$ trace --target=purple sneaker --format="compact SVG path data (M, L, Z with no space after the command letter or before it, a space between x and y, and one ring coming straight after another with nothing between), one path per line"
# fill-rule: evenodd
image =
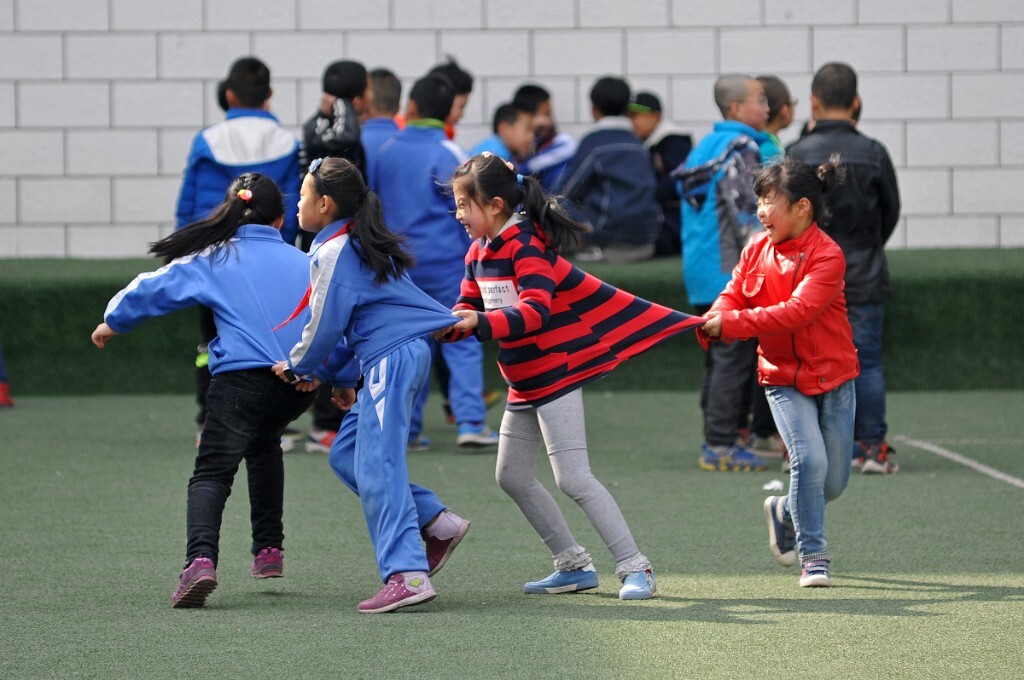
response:
M206 600L209 595L217 586L217 580L216 571L212 559L205 557L197 557L181 573L178 586L172 596L172 608L191 608L204 606Z
M382 589L373 597L359 603L358 608L359 613L382 613L392 611L402 607L422 604L435 598L437 594L426 575L422 572L407 572L392 574Z
M467 533L470 527L470 521L459 517L460 522L456 534L450 539L441 539L423 534L429 570L427 576L433 576L442 568L458 545Z
M257 579L278 578L283 577L283 554L279 548L269 547L263 549L255 555L252 564L251 571L252 577Z

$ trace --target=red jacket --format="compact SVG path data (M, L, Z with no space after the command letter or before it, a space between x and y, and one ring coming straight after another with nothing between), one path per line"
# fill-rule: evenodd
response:
M764 231L753 236L744 249L730 281L710 309L722 311L722 339L727 341L757 337L759 341L758 381L762 385L793 386L805 395L817 395L831 390L859 374L859 365L848 319L844 291L845 260L839 246L813 222L802 235L774 246ZM708 337L702 331L699 336L703 340Z

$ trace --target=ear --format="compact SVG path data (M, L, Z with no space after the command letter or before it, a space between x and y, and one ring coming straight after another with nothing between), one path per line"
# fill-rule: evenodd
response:
M279 230L283 227L284 221L284 216L282 215L272 222L270 226L271 226Z
M810 202L807 197L802 197L794 206L799 216L804 217L810 215L812 207Z
M491 214L495 216L504 214L509 209L503 198L499 197L494 197L488 207Z
M229 87L225 92L225 98L228 104L229 108L239 108L241 104L239 98L233 89Z
M406 120L414 120L419 118L419 111L416 102L410 99L407 104L406 113Z

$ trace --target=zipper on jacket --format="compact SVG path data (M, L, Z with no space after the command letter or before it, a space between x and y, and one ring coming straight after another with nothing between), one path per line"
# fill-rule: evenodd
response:
M791 339L793 355L797 364L794 372L793 387L797 388L798 382L797 378L802 365L802 361L796 351L796 343L795 332L791 335ZM792 287L794 291L797 284L797 276L801 265L804 259L804 253L801 251L798 256L793 276Z

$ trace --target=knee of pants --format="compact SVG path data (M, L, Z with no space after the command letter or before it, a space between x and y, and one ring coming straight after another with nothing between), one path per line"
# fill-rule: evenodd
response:
M595 487L601 485L588 470L585 475L560 475L556 476L555 482L558 489L564 494L575 501L580 502L586 499L593 491Z
M356 488L353 458L350 452L332 447L329 456L329 464L331 468L343 483L350 489L355 490Z
M524 490L536 482L535 476L527 471L524 472L512 469L507 466L497 467L495 474L495 479L499 487L510 496L515 496L517 492Z
M843 477L843 479L835 478L831 475L826 477L824 487L824 498L826 503L830 502L842 495L847 485L845 481L849 476Z

